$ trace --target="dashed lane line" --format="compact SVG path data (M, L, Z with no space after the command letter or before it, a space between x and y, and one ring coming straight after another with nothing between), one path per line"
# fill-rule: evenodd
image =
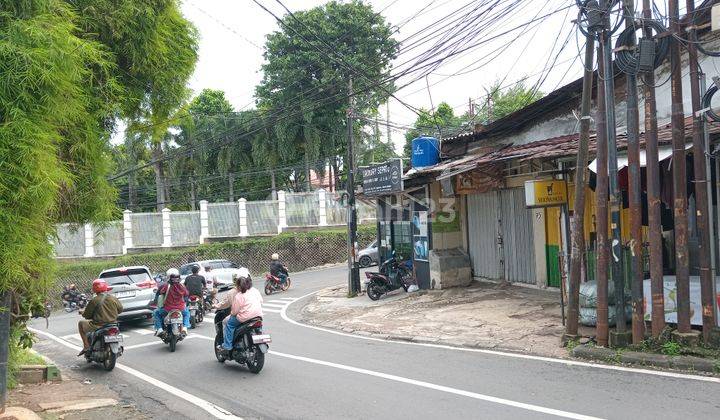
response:
M229 411L210 402L188 393L171 385L145 374L126 365L117 363L116 368L121 370L165 391L194 405L207 412L214 418L225 420L237 420L242 418L234 415ZM58 343L74 350L81 350L81 347L74 344L62 338L44 331L37 330L33 328L28 328L32 332L46 337Z

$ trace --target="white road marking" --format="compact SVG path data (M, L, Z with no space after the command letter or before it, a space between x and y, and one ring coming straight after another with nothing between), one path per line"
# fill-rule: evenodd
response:
M158 339L157 341L148 342L134 345L127 346L123 346L125 351L126 350L127 350L139 348L151 346L161 344L165 344L164 342Z
M287 301L292 302L296 301L297 300L299 299L297 298L279 298L279 300Z
M269 307L273 307L278 308L280 309L285 307L287 305L285 304L265 303L263 303L262 306L265 307L265 306Z
M71 334L67 335L60 337L65 340L71 340L82 343L82 341L78 334Z
M133 329L132 332L137 333L143 335L150 335L154 334L154 330L150 329Z
M264 312L275 313L281 314L282 311L278 309L274 309L262 307Z
M352 372L407 384L429 389L475 399L522 409L566 418L585 420L596 420L601 418L529 404L458 389L403 377L370 370L316 359L279 352L271 350L270 354L281 357ZM197 336L209 340L215 339L205 336Z
M636 368L621 366L609 365L565 359L557 359L548 357L484 349L456 347L439 344L398 341L373 337L362 336L333 330L326 328L303 324L290 318L287 314L288 305L282 309L281 314L282 319L290 323L302 327L322 331L328 333L362 340L382 342L404 345L426 347L448 350L476 353L489 354L491 355L561 364L568 366L578 366L609 370L642 374L680 379L694 380L707 382L720 383L720 378L714 377L696 375ZM299 300L309 297L320 291L316 291L297 298Z
M291 303L291 301L283 300L270 300L269 303L273 303L286 304Z
M127 366L117 363L116 368L124 371L144 381L188 402L195 405L208 413L214 418L226 420L242 420L242 418L235 416L230 412L208 401L202 399L179 389ZM68 341L49 333L31 328L27 328L32 332L42 335L65 346L75 350L81 350L81 347L73 344Z

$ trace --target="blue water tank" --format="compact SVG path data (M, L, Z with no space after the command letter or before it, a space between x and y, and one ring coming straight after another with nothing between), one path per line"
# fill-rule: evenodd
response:
M411 162L413 168L419 168L432 166L438 163L440 159L440 145L438 139L432 137L422 136L412 140L412 155Z

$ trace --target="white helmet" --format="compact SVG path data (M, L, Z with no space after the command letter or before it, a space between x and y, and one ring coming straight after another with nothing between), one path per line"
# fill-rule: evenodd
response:
M180 274L177 268L171 268L167 270L166 275L168 278L179 277L180 277Z
M245 267L240 267L236 275L239 278L248 278L250 277L250 273L248 269Z
M279 254L277 253L273 253L271 257L272 260L278 260L279 258Z

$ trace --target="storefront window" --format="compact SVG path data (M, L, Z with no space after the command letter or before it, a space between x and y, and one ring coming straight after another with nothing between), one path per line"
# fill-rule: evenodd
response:
M403 259L407 259L412 258L412 235L411 222L407 221L397 221L393 223L394 229L394 240L393 247L395 250L397 255L402 256Z

